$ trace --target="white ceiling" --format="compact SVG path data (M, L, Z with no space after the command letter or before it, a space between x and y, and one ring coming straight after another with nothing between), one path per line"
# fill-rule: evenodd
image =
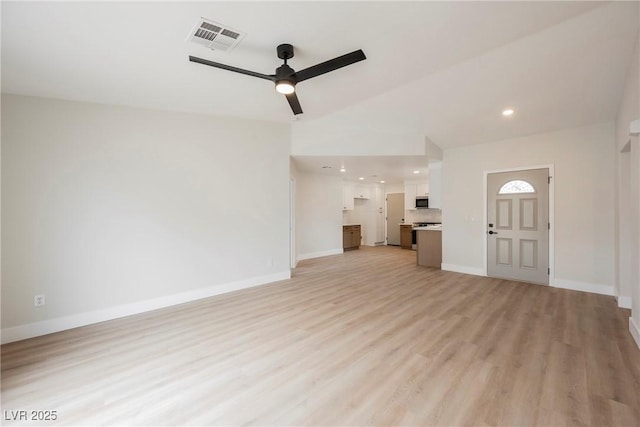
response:
M305 122L336 117L378 118L388 112L389 117L402 117L420 127L419 131L442 148L493 141L557 129L613 120L639 29L639 2L355 2L2 2L2 92L282 122L290 122L293 116L284 97L276 93L271 82L188 62L188 54L268 74L281 64L274 51L278 44L286 42L295 45L297 55L288 63L297 70L360 48L368 55L365 61L301 83L297 88ZM242 42L229 54L214 52L185 40L200 17L211 19L248 33ZM508 105L517 111L513 118L504 121L499 112Z
M305 156L296 156L294 161L298 169L318 174L334 176L340 176L345 180L370 184L384 181L388 184L393 183L401 183L406 180L428 180L428 158L424 156ZM339 171L344 166L345 172ZM418 171L417 175L414 171Z

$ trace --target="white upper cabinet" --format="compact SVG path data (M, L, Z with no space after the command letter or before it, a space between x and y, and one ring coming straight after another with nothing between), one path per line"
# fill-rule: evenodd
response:
M442 165L441 161L436 163L429 163L429 187L430 192L429 197L429 208L441 209L442 205Z
M404 184L404 200L405 210L415 210L415 201L417 193L417 184Z
M369 185L357 183L349 182L343 182L343 210L354 210L354 199L370 199L371 195L371 190Z
M384 212L385 200L385 191L384 186L380 185L376 185L374 186L375 196L375 204L374 209L375 209L381 212Z
M375 244L381 244L381 245L385 243L385 212L384 208L385 204L385 190L384 186L380 185L376 185L375 190L375 207L374 207L376 219L376 223Z
M353 194L354 197L360 199L369 199L370 197L371 191L369 186L365 184L355 184L353 188L354 189Z
M343 182L343 210L353 210L354 208L354 193L353 184L345 182L344 184Z
M429 196L429 183L424 182L426 183L420 183L416 184L416 196Z

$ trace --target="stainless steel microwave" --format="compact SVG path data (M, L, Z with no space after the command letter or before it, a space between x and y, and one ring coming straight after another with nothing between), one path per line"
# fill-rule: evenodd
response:
M428 196L419 196L421 197L416 197L415 206L416 209L424 209L429 208L429 200Z

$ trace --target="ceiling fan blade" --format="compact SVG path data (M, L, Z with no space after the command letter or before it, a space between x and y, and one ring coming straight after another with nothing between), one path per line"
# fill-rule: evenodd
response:
M267 75L235 67L224 64L211 61L193 56L189 56L190 61L230 71L239 73L272 81L274 81L275 77L274 75Z
M366 59L365 53L361 50L355 51L327 61L296 72L296 81L299 82L321 75Z
M285 95L294 114L295 115L302 114L303 112L300 104L296 94L294 91L293 93Z

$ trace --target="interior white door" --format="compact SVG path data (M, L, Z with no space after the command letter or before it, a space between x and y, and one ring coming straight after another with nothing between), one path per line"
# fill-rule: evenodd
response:
M400 223L403 222L405 209L404 202L404 193L387 193L387 244L398 246L400 245Z
M543 284L549 284L549 169L533 169L521 171L488 174L487 181L487 228L488 262L487 271L489 276Z

